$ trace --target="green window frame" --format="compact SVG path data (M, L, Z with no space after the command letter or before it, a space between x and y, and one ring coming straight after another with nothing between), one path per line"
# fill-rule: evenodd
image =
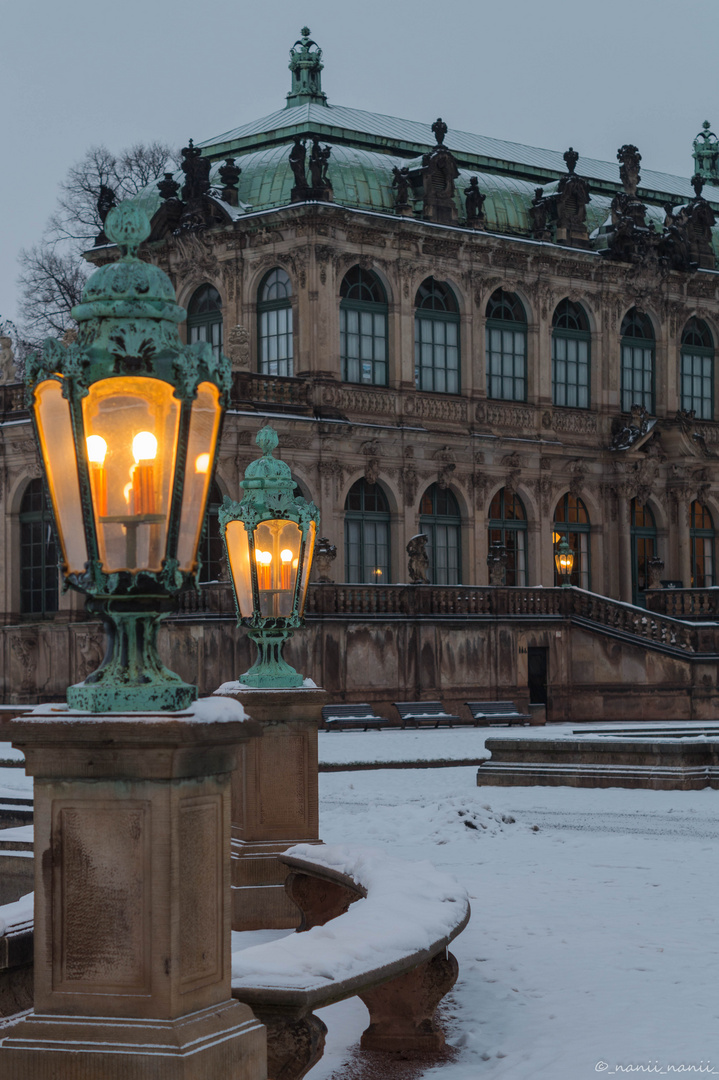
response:
M48 505L42 479L36 479L29 482L23 494L19 514L20 536L20 613L48 617L58 611L59 584L58 553L51 510Z
M657 531L654 516L649 506L639 503L636 498L631 501L631 510L630 521L632 572L632 585L633 603L645 607L643 594L649 583L648 562L657 554Z
M213 480L209 491L207 509L198 553L201 563L198 579L198 584L205 584L220 580L223 568L224 547L219 527L218 518L219 509L223 501L223 497L217 482Z
M362 477L350 489L345 504L345 558L346 582L358 584L385 584L389 582L390 560L390 512L386 497L379 484L370 484Z
M624 317L621 327L621 407L623 412L629 413L633 405L638 404L644 408L651 414L655 414L655 337L650 318L633 307Z
M348 271L342 282L340 292L340 350L343 381L347 382L385 386L388 382L387 344L388 308L385 290L376 275L356 265Z
M690 531L691 553L691 588L708 588L716 585L715 534L712 516L708 508L696 499L691 505L691 526Z
M686 325L682 334L681 345L681 409L694 412L698 420L714 420L714 362L715 354L713 338L707 324L693 316Z
M523 305L515 294L498 289L491 296L486 309L486 326L485 330L486 358L487 396L492 399L522 401L527 401L527 320Z
M258 322L258 370L261 374L273 376L290 377L294 376L293 340L292 283L287 273L282 267L275 267L266 274L261 283L258 292L257 314Z
M553 546L555 555L561 542L565 537L574 556L574 561L570 583L586 590L591 590L591 541L590 534L591 524L586 506L582 499L567 493L559 501L555 509L553 528ZM562 584L553 559L555 587Z
M187 325L187 336L188 344L204 341L208 341L215 356L218 360L222 352L223 342L223 327L222 304L220 295L216 288L208 283L199 287L193 294L188 304Z
M553 402L554 406L588 409L590 405L590 374L591 336L587 317L580 305L564 298L556 308L553 317L552 346L552 382Z
M460 329L459 309L456 298L449 286L432 278L427 278L418 289L415 300L415 384L418 389L437 393L460 394Z
M439 585L454 585L461 584L461 516L457 501L453 493L448 489L442 489L436 482L425 491L420 504L419 532L428 535L427 552L429 559L429 575L432 582Z
M518 495L509 492L504 488L495 494L490 504L488 530L489 547L496 543L500 543L504 546L507 556L505 582L507 586L527 586L527 521L526 512L522 502Z

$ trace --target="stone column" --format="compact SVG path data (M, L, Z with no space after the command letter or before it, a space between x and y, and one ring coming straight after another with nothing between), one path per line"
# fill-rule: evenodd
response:
M237 930L291 928L299 925L300 913L284 891L287 870L276 857L297 843L319 843L318 796L318 727L321 720L321 709L328 696L324 690L303 688L271 690L245 688L234 682L217 691L216 695L228 696L241 703L262 732L242 745L237 767L232 778L232 929Z
M690 525L691 504L685 495L677 497L678 543L678 561L679 577L682 581L683 587L687 588L691 587L691 548Z
M26 768L35 780L35 1011L1 1032L0 1072L4 1080L128 1080L139 1076L154 1080L266 1080L266 1036L250 1009L231 998L230 911L230 775L237 761L237 746L249 737L250 727L236 703L203 700L185 713L97 714L70 712L66 706L46 706L0 725L1 735L25 752Z

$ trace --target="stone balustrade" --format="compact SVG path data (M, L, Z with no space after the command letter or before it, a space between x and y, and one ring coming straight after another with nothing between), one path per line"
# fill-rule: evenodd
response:
M719 616L719 587L707 588L665 589L648 590L645 594L648 609L653 612L684 620L717 620Z

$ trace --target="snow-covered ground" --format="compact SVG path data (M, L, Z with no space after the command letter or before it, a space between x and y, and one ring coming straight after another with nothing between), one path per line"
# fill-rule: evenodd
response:
M473 913L469 926L451 946L460 963L460 979L442 1009L449 1042L457 1049L455 1060L420 1073L431 1080L579 1080L598 1075L719 1075L719 869L719 791L665 792L555 788L476 788L476 766L321 773L321 837L328 843L378 845L406 860L428 860L463 883L471 894ZM320 733L320 758L324 761L386 761L482 758L485 736L509 734L509 728ZM321 1011L330 1031L323 1060L308 1074L311 1080L386 1080L383 1070L365 1071L355 1048L368 1019L365 1007L355 998ZM31 785L21 769L0 769L0 795L27 794ZM571 733L571 726L511 730L526 737Z
M326 773L320 776L322 837L328 843L380 844L405 859L427 859L465 884L472 898L473 920L451 947L460 962L460 979L443 1009L449 1042L459 1049L456 1060L421 1074L434 1080L499 1080L582 1080L591 1076L649 1072L653 1075L684 1073L719 1075L719 931L718 890L719 791L665 792L555 788L476 788L474 767ZM367 1021L366 1009L357 998L321 1011L330 1033L324 1058L309 1074L310 1080L345 1080L361 1076L353 1050ZM348 738L367 740L366 758L383 749L388 733L348 733Z

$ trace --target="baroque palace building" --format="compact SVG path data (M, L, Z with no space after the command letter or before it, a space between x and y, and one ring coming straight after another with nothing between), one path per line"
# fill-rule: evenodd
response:
M333 691L360 700L483 690L487 696L547 697L564 716L579 676L570 651L593 668L585 680L598 717L621 682L666 684L673 703L699 680L708 701L716 684L716 667L681 666L680 657L718 651L664 617L707 615L716 578L715 538L719 523L719 390L713 373L719 338L719 232L719 141L705 122L683 178L643 169L638 147L622 145L614 164L456 131L443 122L412 122L331 104L321 87L322 53L305 28L290 52L291 88L283 109L183 150L182 168L143 193L154 227L144 255L167 271L187 312L187 340L206 339L233 360L233 406L226 420L203 552L203 593L185 604L185 663L205 690L232 676L245 646L228 642L235 633L215 517L222 495L237 497L245 467L257 454L253 436L268 418L280 432L280 451L302 492L320 506L322 537L310 601L310 631L295 655ZM0 606L4 611L5 701L57 694L43 644L66 621L63 674L80 678L98 662L98 635L82 622L78 597L58 597L51 532L23 397L10 378L3 392L2 441L5 558ZM573 600L574 631L568 634L568 602L559 591L553 554L564 536L575 554L572 582L595 599ZM117 256L102 233L88 258L97 265ZM651 632L642 614L611 601L648 606L657 613ZM648 589L662 581L681 587L672 601ZM450 642L450 623L471 616L473 624ZM350 653L361 668L356 687L345 664ZM600 673L590 655L600 638L604 667ZM618 641L635 656L628 668L615 651ZM416 635L435 634L427 649ZM400 658L386 659L390 640ZM350 643L347 619L359 628Z

